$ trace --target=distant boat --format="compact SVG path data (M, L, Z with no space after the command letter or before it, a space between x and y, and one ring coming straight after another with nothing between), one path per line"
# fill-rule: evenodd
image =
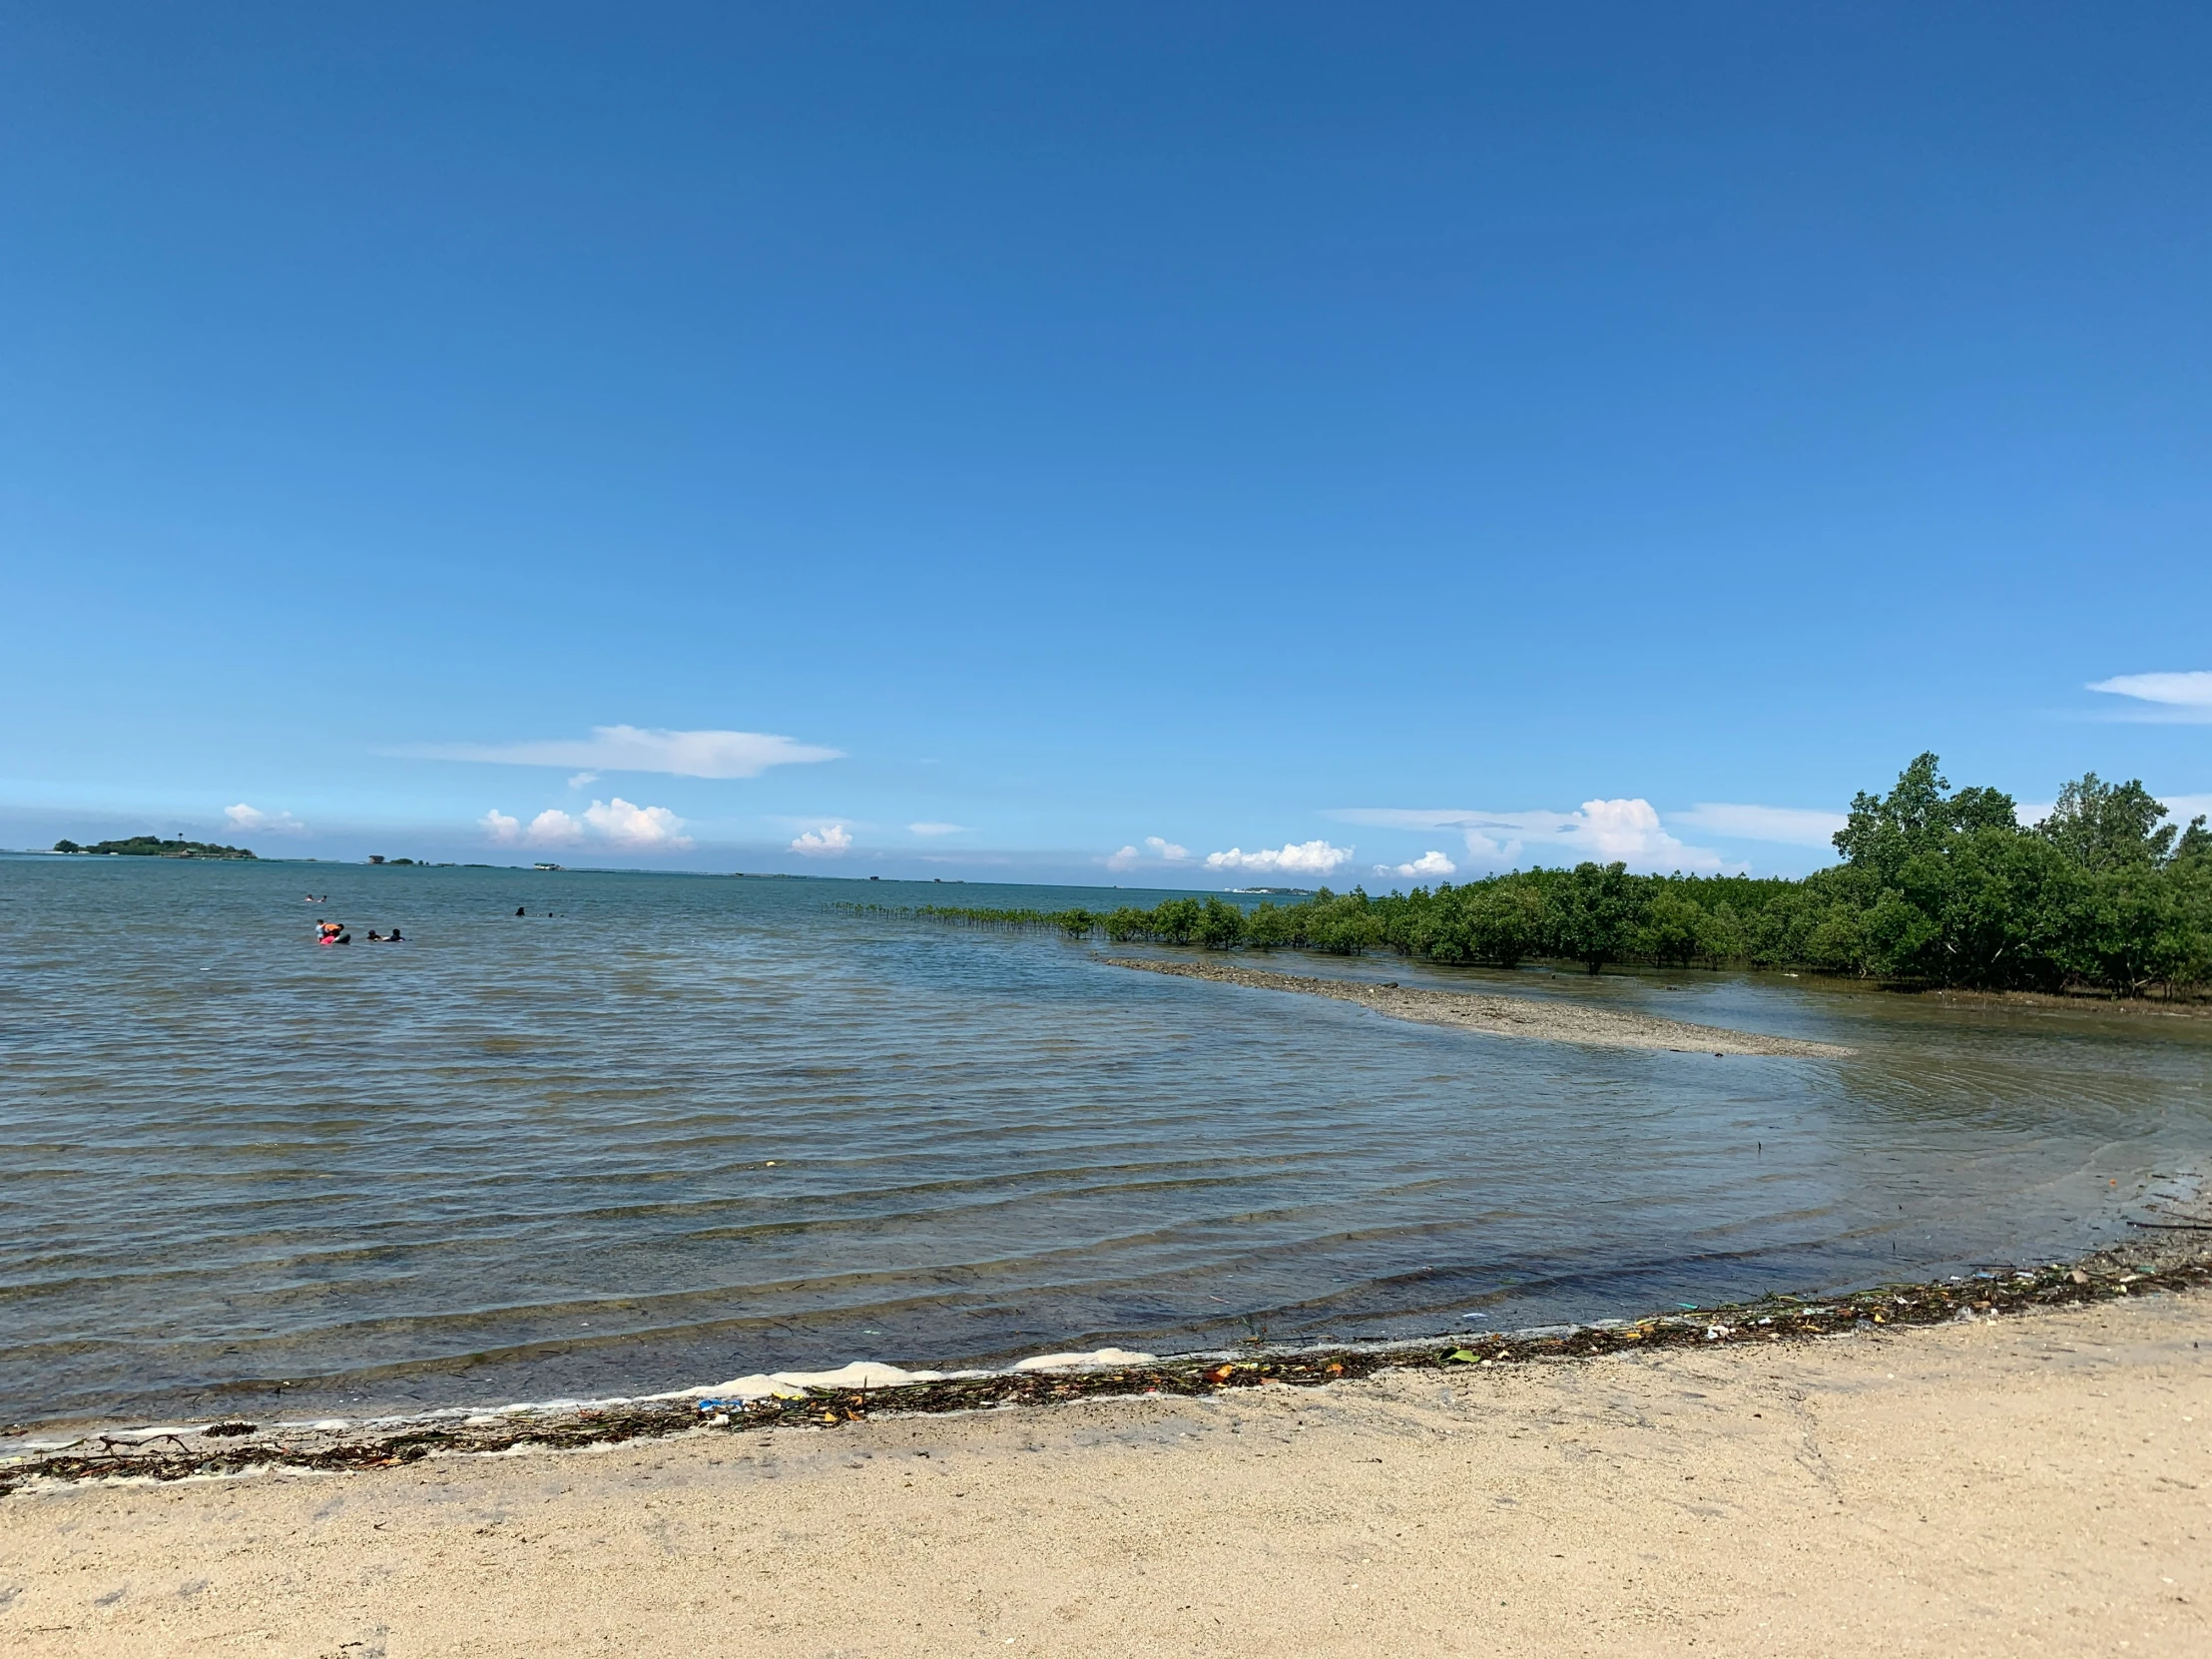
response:
M553 871L560 870L563 866L554 862L536 862L532 867L537 870Z

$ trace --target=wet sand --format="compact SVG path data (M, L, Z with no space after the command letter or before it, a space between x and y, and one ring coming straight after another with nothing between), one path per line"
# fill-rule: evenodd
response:
M1135 1398L616 1444L578 1452L436 1457L393 1469L35 1488L0 1501L0 1646L12 1655L256 1653L385 1659L422 1654L792 1655L1301 1653L2203 1654L2212 1642L2212 1295L2135 1296L2077 1309L1765 1347L1728 1346L1443 1373L1394 1371L1362 1382Z
M1631 1011L1591 1006L1567 999L1443 991L1365 981L1284 974L1222 962L1109 957L1109 964L1260 989L1320 995L1354 1002L1393 1018L1504 1035L1621 1048L1656 1049L1695 1053L1833 1058L1853 1054L1849 1047L1675 1021Z

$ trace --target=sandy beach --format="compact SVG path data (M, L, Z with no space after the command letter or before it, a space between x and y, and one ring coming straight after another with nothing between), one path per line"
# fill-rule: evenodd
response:
M1654 1049L1696 1053L1831 1058L1851 1055L1850 1047L1679 1021L1623 1009L1597 1007L1564 998L1443 991L1383 982L1277 973L1224 961L1108 957L1112 965L1257 989L1317 995L1354 1002L1391 1018L1502 1035L1619 1048Z
M1716 1347L1450 1373L1398 1372L1323 1388L1266 1386L1193 1399L1161 1396L634 1442L575 1452L436 1457L403 1468L37 1487L0 1501L0 1645L20 1656L243 1652L358 1659L438 1654L1217 1654L1228 1649L1314 1653L2198 1654L2212 1648L2212 1297L2161 1294L2054 1312L1758 1348Z

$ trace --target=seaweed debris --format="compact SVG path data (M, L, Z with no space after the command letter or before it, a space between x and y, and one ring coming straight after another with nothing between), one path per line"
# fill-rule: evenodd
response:
M2212 1250L2176 1241L2144 1240L2061 1265L1992 1268L1941 1282L1888 1285L1821 1299L1777 1294L1756 1301L1626 1320L1419 1342L1185 1356L1139 1366L1064 1372L1006 1372L868 1389L811 1389L802 1397L641 1399L390 1422L338 1425L253 1425L227 1420L202 1430L99 1431L64 1445L0 1458L0 1497L41 1482L131 1478L163 1481L282 1468L335 1470L404 1466L434 1455L573 1449L680 1433L839 1427L878 1415L939 1413L1141 1394L1196 1396L1265 1385L1314 1386L1398 1370L1494 1370L1672 1348L1789 1343L2105 1302L2133 1295L2203 1289L2212 1279Z

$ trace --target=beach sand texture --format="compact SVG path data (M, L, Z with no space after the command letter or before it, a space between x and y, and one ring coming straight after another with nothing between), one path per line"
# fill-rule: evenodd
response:
M1832 1058L1852 1055L1850 1047L1682 1022L1628 1010L1600 1008L1566 998L1453 992L1358 980L1285 974L1214 961L1108 957L1111 965L1260 989L1320 995L1357 1003L1393 1018L1504 1035L1612 1047L1726 1054Z
M1693 1350L1446 1374L1398 1372L1358 1383L864 1421L841 1429L691 1436L572 1452L441 1458L391 1470L33 1489L0 1502L0 1646L15 1656L246 1653L393 1659L416 1655L1379 1654L2205 1654L2212 1646L2212 1297L2156 1296L2061 1312L1772 1347Z

